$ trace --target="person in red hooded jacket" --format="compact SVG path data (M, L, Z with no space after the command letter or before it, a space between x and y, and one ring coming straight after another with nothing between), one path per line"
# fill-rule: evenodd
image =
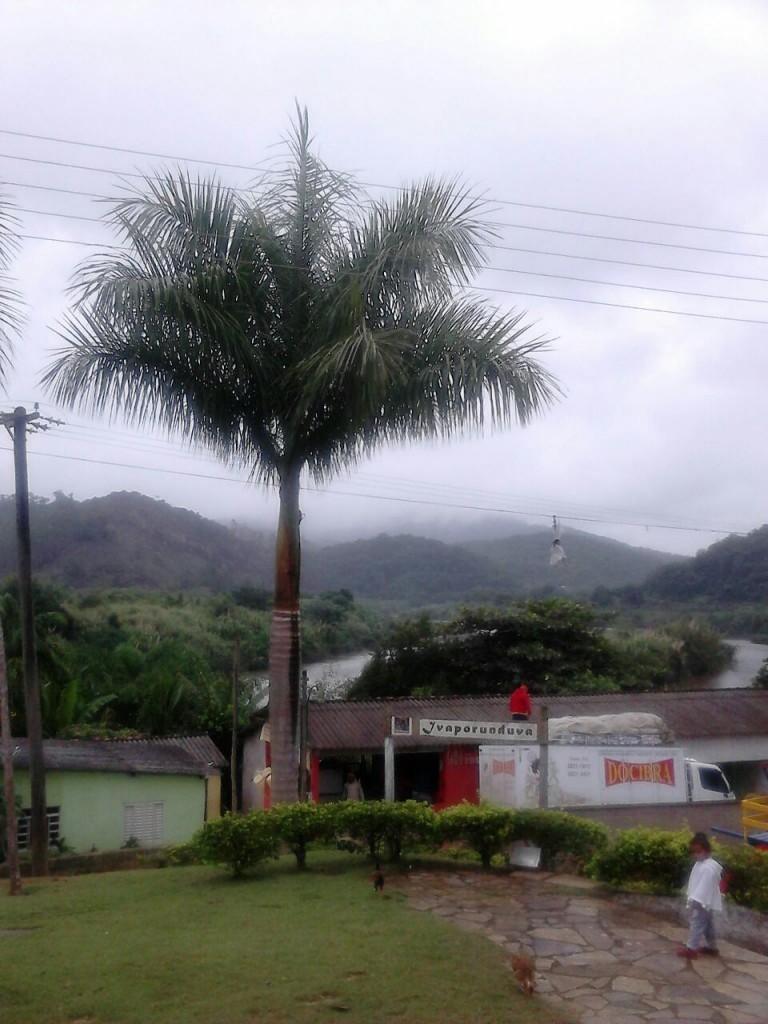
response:
M527 686L521 683L512 693L509 700L509 709L513 720L528 720L531 713L531 702Z

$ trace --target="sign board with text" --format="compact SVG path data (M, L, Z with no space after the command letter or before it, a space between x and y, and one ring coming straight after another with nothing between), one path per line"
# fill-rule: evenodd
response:
M495 722L479 721L443 720L423 718L419 720L418 735L435 739L444 739L452 741L463 740L485 743L492 741L531 743L537 741L537 725L522 721Z

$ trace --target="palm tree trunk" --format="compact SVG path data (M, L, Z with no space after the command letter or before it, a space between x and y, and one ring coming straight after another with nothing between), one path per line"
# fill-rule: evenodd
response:
M269 672L270 689L269 706L272 778L271 783L272 803L295 802L298 798L297 734L301 656L300 633L300 574L301 562L300 539L299 481L300 467L286 466L282 472L280 487L280 505L276 548L275 593L270 637Z
M0 734L2 746L2 764L4 780L5 820L6 831L5 844L11 895L17 895L22 891L18 847L18 828L13 766L13 746L11 733L4 639L2 623L0 620ZM3 846L3 838L0 834L0 851Z

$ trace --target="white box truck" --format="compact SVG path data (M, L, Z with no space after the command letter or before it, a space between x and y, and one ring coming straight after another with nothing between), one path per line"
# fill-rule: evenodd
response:
M641 805L732 800L735 796L722 770L716 765L699 762L687 757L682 748L656 744L670 733L658 718L658 727L651 728L653 716L644 715L635 729L628 728L625 716L601 716L593 730L589 731L590 720L551 720L549 729L548 766L548 807L565 808L577 806ZM484 745L479 748L479 788L481 797L501 806L532 808L539 806L541 753L539 745Z

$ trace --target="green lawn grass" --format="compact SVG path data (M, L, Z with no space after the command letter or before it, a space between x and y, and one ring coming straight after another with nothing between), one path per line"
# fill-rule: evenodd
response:
M313 854L310 869L300 874L287 858L266 866L250 880L232 881L224 872L202 867L169 868L28 881L21 897L0 896L0 1022L6 1024L320 1024L340 1018L354 1024L507 1024L511 1020L549 1024L563 1019L537 999L527 1000L516 991L503 951L481 936L461 932L434 915L412 911L392 885L382 894L374 892L368 867L345 854Z

